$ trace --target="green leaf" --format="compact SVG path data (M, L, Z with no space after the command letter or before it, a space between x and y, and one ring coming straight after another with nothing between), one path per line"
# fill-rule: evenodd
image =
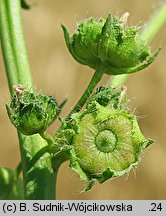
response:
M0 170L0 199L3 200L20 200L24 198L23 195L23 183L21 179L17 177L17 175L15 171L11 169L3 167L1 167Z

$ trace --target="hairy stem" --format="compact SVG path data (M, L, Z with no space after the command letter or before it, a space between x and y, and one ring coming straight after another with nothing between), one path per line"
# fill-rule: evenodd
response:
M154 13L150 19L144 26L141 32L142 39L147 42L150 43L153 39L155 37L166 22L166 3L162 3L164 4ZM127 79L129 75L125 74L121 75L113 76L108 83L108 86L111 86L116 87L124 85L127 80Z
M66 120L69 120L72 114L81 110L81 109L84 105L93 91L96 86L101 79L103 75L104 71L104 68L101 66L99 66L97 70L95 72L88 86L81 97L77 103L71 111L66 118Z
M20 0L0 0L0 35L3 53L8 81L10 92L13 95L13 85L18 84L22 84L24 87L33 89L33 84L31 76L30 68L24 39L24 35L22 30L21 9ZM26 136L23 135L18 132L20 147L21 157L21 161L23 172L24 189L24 193L25 199L55 199L55 178L56 176L52 168L51 161L52 159L50 154L46 153L35 163L33 167L29 170L29 163L40 149L47 145L46 141L42 139L40 135ZM20 165L17 170L19 175L20 169Z

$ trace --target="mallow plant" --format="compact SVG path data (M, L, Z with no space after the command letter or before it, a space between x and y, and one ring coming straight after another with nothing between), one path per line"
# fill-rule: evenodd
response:
M4 167L0 167L0 199L55 199L56 191L56 180L59 167L64 161L69 160L71 169L73 169L81 179L87 182L87 186L83 192L91 189L95 183L103 183L109 179L124 175L139 164L142 151L154 142L145 136L141 131L136 116L127 104L128 100L126 92L125 82L129 75L133 73L138 73L153 63L160 51L160 47L155 51L151 50L150 43L155 36L166 21L166 4L163 4L147 23L141 28L137 26L130 26L127 24L128 12L124 13L121 17L113 16L110 12L106 18L95 19L91 17L81 22L73 35L70 34L66 27L62 24L62 28L66 45L69 52L78 63L84 65L85 71L88 65L94 72L92 79L77 103L71 110L63 120L61 117L61 111L67 101L65 98L60 105L55 96L51 96L37 91L34 87L22 28L21 9L30 9L25 1L17 0L0 0L0 36L7 77L11 96L11 102L6 105L7 113L12 124L17 130L21 157L21 161L16 170ZM60 121L61 125L59 129L53 135L47 134L47 128L55 121ZM104 73L110 76L109 80L107 84L96 88L96 86L102 78Z

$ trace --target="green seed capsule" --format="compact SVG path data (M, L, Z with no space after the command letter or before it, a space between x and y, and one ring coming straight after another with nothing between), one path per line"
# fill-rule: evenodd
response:
M90 18L81 23L78 28L75 34L71 38L66 28L62 25L67 46L70 52L76 61L82 64L87 65L95 69L102 65L105 73L113 75L120 74L126 74L136 72L146 67L153 62L159 51L159 50L153 55L151 55L150 47L147 42L142 40L141 35L138 28L134 26L130 27L125 27L122 19L114 18L109 14L106 20L102 19L97 20Z
M93 100L92 101L89 106L81 113L73 115L73 118L75 122L75 128L76 132L73 138L73 148L71 152L71 167L79 174L81 178L91 183L93 180L97 181L101 183L112 177L120 176L130 171L133 167L137 166L140 159L140 154L142 150L152 143L152 141L145 138L141 132L137 122L136 116L135 116L124 109L120 107L116 108L113 106L104 106ZM117 90L112 90L113 94ZM112 104L118 103L114 101Z
M73 35L73 45L72 43L73 49L78 57L81 59L85 60L91 67L97 67L100 63L100 59L98 55L98 46L100 39L102 28L104 24L105 21L103 19L97 20L97 21L92 18L89 19L84 22L86 23L81 23L79 27L77 32Z
M102 30L101 40L100 41L98 49L99 51L99 55L102 62L105 63L122 68L131 68L143 62L151 54L149 46L143 41L138 33L138 29L135 27L129 27L124 30L121 22L116 18L112 19L111 15L107 20Z
M19 87L15 88L16 94L12 97L12 101L11 104L6 106L8 113L10 119L13 125L22 133L26 135L31 135L37 133L41 133L45 131L52 122L53 122L57 115L57 104L54 97L50 96L48 96L38 93L34 93L34 92L22 89Z

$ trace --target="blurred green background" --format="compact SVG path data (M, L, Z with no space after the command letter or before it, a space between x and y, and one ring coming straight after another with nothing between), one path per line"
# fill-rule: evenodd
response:
M131 14L127 23L142 26L144 23L161 4L161 2L156 0L146 0L142 1L138 0L69 0L71 1L63 0L32 0L33 6L31 10L22 12L25 33L28 51L35 85L37 90L56 96L59 103L68 96L68 101L61 115L64 117L74 104L75 104L86 87L93 73L93 70L74 61L66 48L60 24L65 24L72 34L80 21L90 16L96 17L106 17L109 12L119 16L127 11ZM60 167L57 185L57 198L60 199L166 199L166 60L166 24L153 41L151 46L154 51L159 45L163 47L158 57L152 65L141 72L131 75L127 81L128 95L130 99L130 105L139 119L139 123L144 134L149 137L155 140L155 144L149 147L142 155L142 160L138 168L133 170L128 174L122 177L110 180L103 184L97 184L91 191L80 194L80 191L85 187L85 183L80 181L76 174L68 167L69 163L67 162ZM18 141L16 131L9 121L5 108L5 103L9 102L10 99L2 55L0 52L0 156L0 166L5 166L15 168L20 160ZM49 128L49 133L53 134L60 123L56 122ZM105 75L100 84L101 85L106 84L109 77Z

